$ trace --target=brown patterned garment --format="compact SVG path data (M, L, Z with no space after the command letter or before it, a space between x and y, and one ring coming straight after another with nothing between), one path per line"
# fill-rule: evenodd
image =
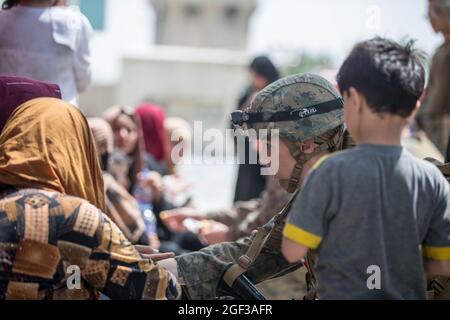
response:
M137 243L145 232L145 223L140 211L139 206L135 198L132 197L125 188L116 181L109 173L103 172L103 176L106 196L105 198L107 209L106 213L117 225L129 240L133 243Z
M141 257L134 247L114 223L98 209L85 200L55 192L44 191L35 189L24 189L19 191L11 190L0 192L0 299L97 299L100 292L112 299L172 299L181 297L181 290L171 274L151 261ZM73 279L74 267L81 272L79 288L68 285Z

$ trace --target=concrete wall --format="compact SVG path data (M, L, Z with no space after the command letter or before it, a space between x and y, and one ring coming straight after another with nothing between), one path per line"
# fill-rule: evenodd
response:
M156 43L163 45L178 45L235 49L245 49L247 43L247 39L249 19L256 7L256 0L150 0L156 13Z
M229 112L236 107L236 101L247 80L247 69L248 57L244 52L235 51L165 46L156 46L144 55L125 57L123 61L123 73L117 87L117 103L135 105L148 98L155 100L165 106L167 114L171 116L180 116L192 123L196 120L202 120L205 128L215 128L224 129L228 124Z
M107 108L117 103L116 96L117 89L115 85L98 85L94 84L89 86L87 90L80 95L79 102L79 106L80 108L86 116L91 117L101 116L102 112Z

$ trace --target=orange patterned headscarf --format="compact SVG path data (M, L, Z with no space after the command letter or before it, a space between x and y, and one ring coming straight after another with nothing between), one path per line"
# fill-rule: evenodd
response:
M24 103L13 112L0 134L0 183L21 189L32 188L55 191L85 199L90 202L104 212L106 210L102 175L95 146L94 140L86 119L79 110L64 101L53 98L37 98Z

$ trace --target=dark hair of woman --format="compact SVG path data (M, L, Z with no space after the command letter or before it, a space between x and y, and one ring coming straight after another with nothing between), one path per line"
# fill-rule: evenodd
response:
M11 9L13 7L19 4L21 0L4 0L2 4L2 9L5 10Z
M250 69L257 73L259 75L265 78L269 84L279 79L280 75L278 70L267 56L259 56L255 58L254 58L250 65Z

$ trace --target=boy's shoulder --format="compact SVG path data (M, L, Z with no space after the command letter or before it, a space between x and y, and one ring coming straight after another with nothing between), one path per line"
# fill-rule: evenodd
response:
M328 170L333 169L340 168L349 164L349 161L353 160L356 158L360 157L359 152L353 148L346 150L338 151L322 156L312 167L313 170Z
M375 159L374 154L368 154L363 150L357 147L355 148L349 149L328 154L320 158L312 167L312 171L324 172L326 175L332 171L349 172L362 171L366 172ZM403 161L407 161L407 166L411 167L414 172L418 172L428 179L438 180L443 178L442 172L432 163L428 161L420 159L414 156L405 149L403 149L401 156Z

